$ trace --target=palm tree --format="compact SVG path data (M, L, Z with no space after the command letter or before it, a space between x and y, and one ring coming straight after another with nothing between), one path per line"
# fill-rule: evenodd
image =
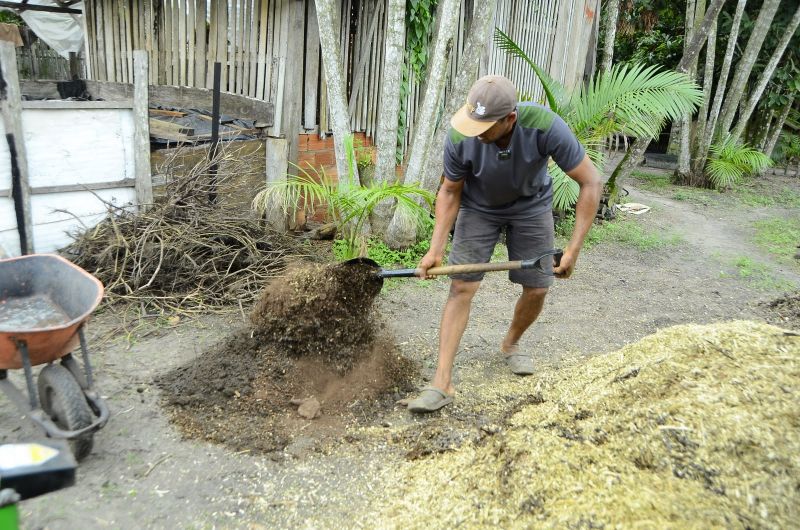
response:
M345 175L336 183L322 171L313 170L313 175L299 167L300 174L287 179L270 183L255 196L252 207L262 215L272 211L280 211L284 215L294 216L299 209L313 216L317 208L324 207L328 218L335 224L339 233L346 242L346 257L355 257L364 253L368 237L366 228L370 217L378 204L389 200L396 204L395 216L403 222L416 226L422 225L428 217L428 209L432 208L434 195L417 184L404 184L396 182L376 182L368 186L353 183L353 172L356 165L352 156L348 156L347 165L349 175ZM352 135L347 135L343 142L347 152L352 153Z
M727 188L738 182L745 175L759 174L772 165L772 161L769 157L757 150L745 144L738 144L736 138L729 134L721 142L710 145L710 153L704 171L712 185L719 189Z
M614 65L608 72L599 74L585 86L579 88L570 94L565 87L553 79L530 59L525 53L507 34L498 29L495 33L495 43L508 54L523 59L533 69L543 86L548 106L568 124L597 167L603 169L604 155L600 148L612 134L623 134L643 138L653 138L658 135L666 120L673 120L693 112L702 101L703 91L684 74L662 69L658 66L630 65ZM574 205L578 195L578 185L555 165L550 165L554 189L553 207L557 210L564 210ZM607 184L607 190L613 203L616 199L616 183L611 179Z

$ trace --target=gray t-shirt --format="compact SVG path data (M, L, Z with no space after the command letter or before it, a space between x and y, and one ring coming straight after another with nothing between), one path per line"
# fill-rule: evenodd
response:
M548 160L551 156L561 169L567 172L578 166L585 156L585 151L565 122L556 113L536 103L520 102L517 107L517 121L508 147L502 151L495 143L485 144L475 137L466 137L451 128L444 148L444 174L447 179L453 181L465 180L461 203L462 207L515 219L539 214L552 208L552 181L547 172Z

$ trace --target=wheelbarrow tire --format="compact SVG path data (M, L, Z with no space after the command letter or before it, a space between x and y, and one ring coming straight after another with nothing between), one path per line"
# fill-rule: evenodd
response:
M50 364L42 369L38 377L38 389L40 401L42 408L61 429L72 431L81 429L91 424L93 420L93 414L80 386L68 369L58 364ZM80 461L90 454L93 446L93 433L88 433L69 440L70 447L76 460Z

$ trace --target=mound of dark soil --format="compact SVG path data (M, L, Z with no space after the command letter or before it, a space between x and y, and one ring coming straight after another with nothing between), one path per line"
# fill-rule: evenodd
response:
M158 379L173 421L187 436L225 444L235 449L268 452L282 449L297 434L319 438L339 439L349 421L369 421L395 401L398 393L408 391L418 376L418 366L398 353L389 331L373 311L373 301L380 289L380 282L364 267L324 267L312 265L295 270L286 277L268 284L251 316L252 326L235 332L188 364L177 368ZM313 397L321 404L322 417L313 421L312 428L297 413L297 408L291 400Z
M769 302L764 302L760 304L767 314L767 321L778 326L794 329L800 329L800 291L787 294Z
M370 350L364 347L375 339L376 326L371 310L375 296L380 292L381 282L368 265L341 265L331 266L309 265L296 269L283 277L269 282L250 317L253 327L271 343L293 357L309 357L323 360L341 375L347 371Z

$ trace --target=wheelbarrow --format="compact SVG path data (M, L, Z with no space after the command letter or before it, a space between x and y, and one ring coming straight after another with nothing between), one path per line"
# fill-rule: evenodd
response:
M10 400L51 438L68 440L75 459L82 460L92 451L94 433L106 424L109 414L108 407L93 388L92 370L84 332L84 325L103 297L103 285L95 277L65 259L55 255L34 255L0 260L0 387ZM23 368L28 392L27 398L8 378L8 370ZM71 353L78 345L82 353L82 369ZM39 372L35 385L32 366L47 364Z

